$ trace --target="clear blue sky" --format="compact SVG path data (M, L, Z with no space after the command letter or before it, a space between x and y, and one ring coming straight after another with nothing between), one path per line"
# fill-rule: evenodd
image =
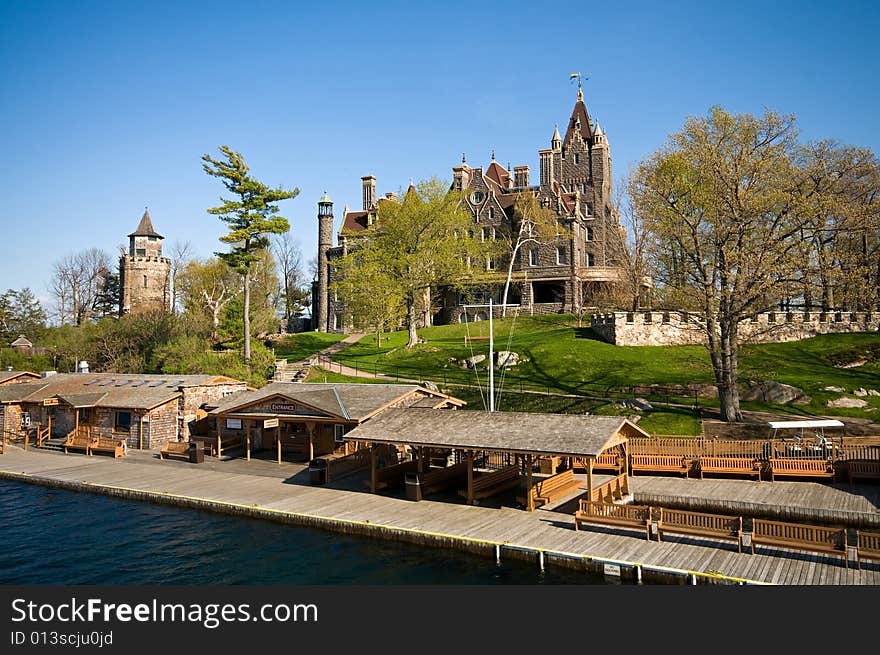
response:
M691 115L703 114L715 103L735 112L761 113L766 109L796 114L804 141L827 137L880 151L877 127L880 11L874 2L596 3L474 2L166 2L32 2L0 3L0 225L0 289L29 287L46 298L52 264L64 255L96 245L115 257L147 206L166 244L189 240L200 257L222 249L220 221L204 212L223 192L220 182L202 172L200 157L224 143L241 152L257 177L268 184L300 188L300 195L280 204L308 261L316 249L316 202L325 189L334 201L338 229L344 204L361 207L361 175L376 175L380 195L434 175L448 180L463 151L470 166L488 165L493 148L499 163L528 164L537 175L539 148L548 147L555 123L565 125L576 96L568 74L582 71L587 108L608 134L616 176L658 148Z

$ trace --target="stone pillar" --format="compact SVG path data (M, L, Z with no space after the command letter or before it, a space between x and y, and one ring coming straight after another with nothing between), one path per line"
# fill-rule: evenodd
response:
M322 333L328 331L329 281L329 274L327 254L332 244L333 222L333 215L332 202L325 192L318 203L318 275L317 306L312 308L316 317L314 329Z

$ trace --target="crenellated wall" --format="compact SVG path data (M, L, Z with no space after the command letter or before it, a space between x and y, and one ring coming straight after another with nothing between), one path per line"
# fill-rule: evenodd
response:
M705 322L700 314L676 311L618 312L592 315L592 330L603 340L616 345L633 346L660 345L695 345L705 343ZM880 312L766 312L740 322L739 335L741 340L755 342L781 342L794 341L822 334L873 332L880 330Z

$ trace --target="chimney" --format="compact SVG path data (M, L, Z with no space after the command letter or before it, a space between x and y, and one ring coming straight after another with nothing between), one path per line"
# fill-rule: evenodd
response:
M376 178L370 175L362 177L363 193L363 210L369 210L375 204L376 198Z
M454 181L454 188L460 191L468 188L470 180L470 169L465 163L461 166L453 167Z
M387 192L386 191L385 196L386 199L391 201L396 202L398 201L398 197L396 193L392 192Z
M78 369L79 373L89 373L89 366L88 362L83 360L79 362Z
M530 171L528 165L514 167L514 187L529 187L529 177Z

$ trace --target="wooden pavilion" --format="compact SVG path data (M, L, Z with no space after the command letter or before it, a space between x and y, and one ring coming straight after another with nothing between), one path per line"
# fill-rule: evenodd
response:
M346 434L345 438L370 444L371 450L369 487L374 493L383 486L385 469L377 467L379 452L388 446L411 449L413 460L399 465L418 473L436 476L462 465L465 488L462 494L470 505L478 498L477 490L483 477L497 473L475 474L475 461L486 453L498 454L513 459L519 483L529 490L534 488L532 476L535 464L542 458L561 458L569 475L577 462L586 470L587 490L593 491L593 469L602 454L614 453L626 462L628 438L650 436L624 417L506 412L464 411L440 412L419 408L390 409ZM462 462L429 470L433 461L432 452L438 450L442 452L455 451L464 456ZM531 512L535 506L533 493L524 495L526 508ZM628 474L624 465L618 473L625 478Z
M207 445L216 456L233 444L244 447L246 458L250 460L252 450L275 449L279 465L282 460L282 451L290 452L295 459L309 461L324 454L348 455L359 447L355 440L343 438L349 431L390 408L415 406L431 409L456 408L466 404L462 400L413 384L348 384L273 382L259 389L231 396L208 410L208 416L213 420L212 433L206 437Z

